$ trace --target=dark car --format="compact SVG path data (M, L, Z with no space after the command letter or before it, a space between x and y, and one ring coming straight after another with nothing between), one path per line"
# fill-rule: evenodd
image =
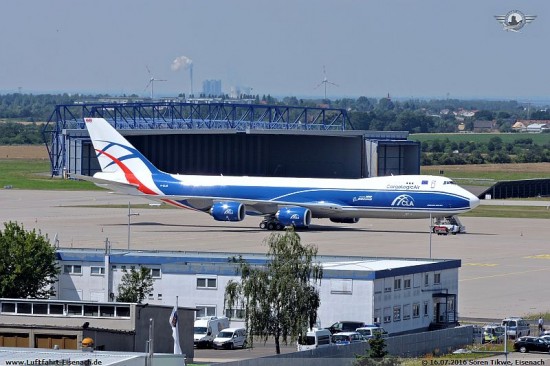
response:
M355 332L356 329L365 326L365 322L357 321L342 321L335 323L328 328L327 329L333 334L334 334L342 332Z
M514 350L519 352L524 353L532 351L543 352L550 352L550 343L549 343L542 339L537 337L525 336L526 337L521 337L517 339L514 343Z

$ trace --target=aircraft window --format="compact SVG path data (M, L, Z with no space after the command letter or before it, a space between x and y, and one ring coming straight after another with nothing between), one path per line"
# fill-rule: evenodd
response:
M444 181L444 185L451 184L457 184L453 181Z

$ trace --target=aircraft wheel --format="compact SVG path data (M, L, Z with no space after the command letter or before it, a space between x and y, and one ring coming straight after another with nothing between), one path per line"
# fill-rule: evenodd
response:
M266 222L264 221L262 221L259 225L260 228L262 229L266 229Z
M273 222L269 222L267 225L267 229L270 230L274 230L275 228L275 224Z
M282 223L277 223L276 226L276 230L280 231L284 229L284 225L280 224Z

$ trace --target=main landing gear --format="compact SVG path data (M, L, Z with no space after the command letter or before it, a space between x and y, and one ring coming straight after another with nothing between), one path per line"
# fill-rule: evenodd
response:
M279 231L284 230L285 226L281 223L273 216L274 217L266 217L259 225L260 228L272 231L275 230Z

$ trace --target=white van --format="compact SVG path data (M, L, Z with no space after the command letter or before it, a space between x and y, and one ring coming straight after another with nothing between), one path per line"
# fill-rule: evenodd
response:
M247 336L245 328L227 328L218 333L217 337L213 341L213 348L218 349L222 348L233 349L238 347L242 348L246 348L247 344Z
M510 317L502 320L501 326L506 328L508 336L514 339L524 336L530 336L530 327L528 323L523 319L519 317Z
M221 317L210 316L206 317L200 317L195 320L194 325L194 344L197 348L202 347L211 347L214 339L222 329L229 327L229 319L226 317Z
M325 347L332 345L332 333L327 329L322 329L314 328L307 332L305 337L301 337L298 341L297 346L297 351L302 351Z

